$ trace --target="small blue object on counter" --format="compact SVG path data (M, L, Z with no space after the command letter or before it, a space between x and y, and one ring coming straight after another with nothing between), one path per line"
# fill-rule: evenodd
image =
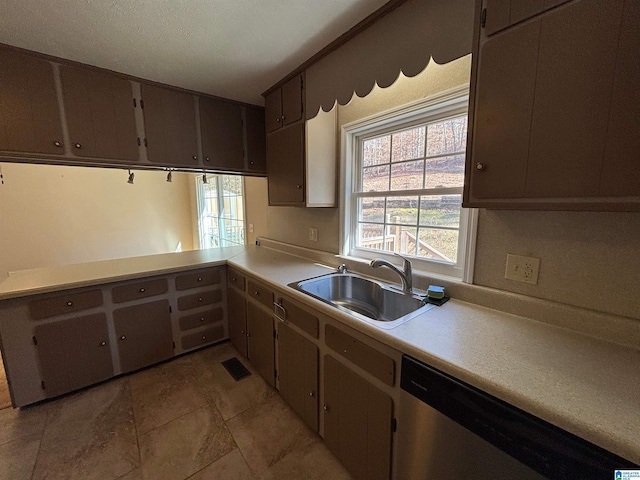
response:
M430 285L427 290L427 295L423 298L424 303L433 304L439 306L443 304L448 301L450 297L445 296L445 291L444 287Z

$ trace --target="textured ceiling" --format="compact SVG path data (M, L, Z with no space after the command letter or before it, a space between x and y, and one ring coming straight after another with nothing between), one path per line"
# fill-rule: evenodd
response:
M388 0L0 0L0 42L105 68L160 82L255 104L264 104L260 94L333 40L384 4Z

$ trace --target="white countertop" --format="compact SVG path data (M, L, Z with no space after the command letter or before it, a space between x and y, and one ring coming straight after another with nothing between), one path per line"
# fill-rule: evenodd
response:
M640 465L640 351L593 338L562 328L453 299L391 330L382 330L287 286L290 283L334 271L331 267L265 247L247 246L141 257L18 272L0 284L0 300L48 292L226 263L243 270L284 293L349 326L452 375L526 411Z
M108 260L46 268L19 271L12 274L0 284L0 300L50 292L66 289L95 285L101 283L119 281L174 272L196 268L224 264L228 258L244 251L244 246L215 249L209 249Z

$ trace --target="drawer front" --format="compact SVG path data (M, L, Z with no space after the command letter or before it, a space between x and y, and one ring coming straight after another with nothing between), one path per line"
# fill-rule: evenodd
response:
M114 303L121 303L143 298L164 294L168 291L168 283L167 279L163 278L161 279L149 280L132 284L119 286L112 289L112 298Z
M179 322L180 330L183 331L195 328L220 321L222 321L224 317L224 310L219 306L218 308L201 313L184 316L180 317Z
M312 314L294 304L289 300L285 298L279 298L278 303L284 307L286 312L286 322L287 322L296 326L311 336L317 339L319 335L318 318Z
M100 306L103 304L102 290L93 290L79 293L71 293L29 302L29 308L31 319L37 320L55 316L84 310Z
M186 350L210 343L216 341L224 339L224 330L223 326L217 326L215 327L209 328L200 332L182 337L181 342L182 349Z
M178 307L179 311L182 311L216 303L222 301L222 291L218 289L183 296L178 298Z
M247 290L251 298L271 309L273 308L274 296L273 292L265 286L259 283L252 280L247 280Z
M229 268L228 271L228 284L233 286L245 292L245 276L241 273L235 269Z
M212 268L210 269L196 272L178 276L175 280L176 289L179 291L195 288L211 285L219 284L221 281L221 268Z
M372 348L348 334L328 324L325 330L325 341L328 346L341 355L385 383L392 386L394 385L395 377L395 361L382 353Z

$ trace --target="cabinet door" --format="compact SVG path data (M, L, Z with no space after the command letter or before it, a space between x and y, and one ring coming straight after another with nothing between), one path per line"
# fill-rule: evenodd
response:
M239 105L203 97L199 97L199 109L201 129L203 161L205 168L222 168L240 172L244 169L244 163L242 113Z
M490 38L481 48L477 78L473 132L472 160L466 173L471 177L471 195L476 198L511 198L524 196L529 147L531 120L534 100L535 78L538 59L538 44L540 32L540 21L535 21Z
M279 88L265 97L265 125L266 133L270 133L278 129L282 126L282 89Z
M283 323L279 323L278 330L279 385L281 395L298 415L302 418L305 423L315 431L318 431L318 349L316 345Z
M230 287L227 294L228 306L229 336L231 341L235 348L245 357L247 357L247 338L246 334L247 326L247 316L246 301L243 295Z
M598 195L606 140L611 95L622 12L623 0L582 0L557 9L542 17L535 94L531 128L530 150L527 172L526 197L589 197Z
M303 204L304 200L304 123L300 122L277 131L267 137L267 168L269 205L288 205Z
M112 160L138 161L137 135L131 83L127 80L89 69L63 65L60 69L66 117L72 152L79 156L97 157Z
M144 84L141 86L145 126L148 159L151 163L174 166L198 166L196 121L194 97L190 94Z
M357 480L389 479L391 462L391 427L393 411L393 403L390 397L329 356L324 356L325 371L324 382L325 405L324 410L324 430L327 446Z
M121 370L124 373L153 364L173 356L173 341L168 299L143 304L114 310L113 315L114 325L117 339Z
M605 152L600 189L600 194L604 196L640 196L640 162L637 157L640 150L640 135L637 130L640 123L640 63L637 58L638 46L640 42L640 1L626 2L617 55Z
M110 351L106 317L105 313L100 313L36 326L33 331L37 342L36 349L38 354L44 387L47 397L52 397L105 380L113 376L112 358Z
M283 126L289 125L295 122L302 120L303 116L302 83L302 76L299 75L282 86L282 122Z
M248 171L266 173L266 146L265 123L265 113L264 109L251 108L247 107L245 110L245 123L246 145L247 167Z
M272 386L275 386L274 345L274 334L273 319L270 313L264 311L254 303L248 301L247 316L248 348L248 357L258 373Z
M52 65L47 61L19 53L7 48L0 47L0 109L2 116L0 123L0 151L52 154L64 154L63 139L59 110Z

